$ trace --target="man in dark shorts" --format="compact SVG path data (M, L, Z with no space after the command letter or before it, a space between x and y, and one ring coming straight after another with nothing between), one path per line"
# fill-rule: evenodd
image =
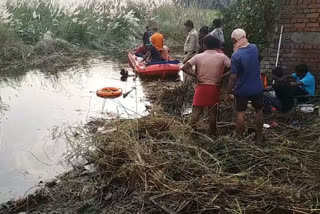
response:
M258 143L262 143L263 139L262 133L263 125L263 86L260 77L260 69L258 49L256 45L249 43L246 37L246 32L242 29L236 29L232 34L232 38L234 45L234 52L231 59L231 75L229 79L228 87L228 91L229 95L227 98L228 100L232 99L234 94L236 99L236 103L237 119L236 124L238 133L242 135L245 131L245 113L247 109L248 103L250 100L253 107L256 111L256 124L257 126L256 139Z

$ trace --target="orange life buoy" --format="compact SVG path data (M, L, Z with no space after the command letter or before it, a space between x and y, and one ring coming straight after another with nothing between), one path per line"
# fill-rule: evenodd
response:
M101 97L102 98L116 98L122 95L122 89L113 87L106 87L101 89L96 92L97 96Z

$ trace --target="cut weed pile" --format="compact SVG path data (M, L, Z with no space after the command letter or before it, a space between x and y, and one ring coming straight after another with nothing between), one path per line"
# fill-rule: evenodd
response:
M69 161L84 160L88 163L81 167L75 167L73 171L62 176L56 181L49 183L34 194L20 200L8 203L0 208L0 213L16 213L26 211L30 213L52 213L56 212L81 213L238 213L315 213L320 211L319 197L320 173L319 163L320 159L319 131L320 121L314 121L313 125L308 127L294 128L286 126L271 131L267 130L265 134L270 143L267 148L262 149L254 144L250 135L247 139L237 140L229 135L213 140L200 133L193 133L189 126L171 117L162 116L157 118L149 116L138 120L97 121L88 124L86 129L76 129L68 138L73 152L69 154Z

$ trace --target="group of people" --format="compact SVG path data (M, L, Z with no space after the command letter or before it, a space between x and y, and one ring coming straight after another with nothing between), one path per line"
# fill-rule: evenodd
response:
M143 43L136 49L135 50L135 55L142 58L144 62L155 62L168 61L170 60L168 47L164 45L164 39L163 35L159 32L157 28L155 27L151 29L148 25L146 28L145 34L144 32L142 40Z
M256 113L256 141L260 143L264 143L264 138L262 134L264 114L271 115L273 107L283 112L287 112L293 107L294 97L298 95L314 95L315 91L315 79L305 64L301 64L296 67L296 72L289 75L284 75L282 68L274 68L273 73L275 83L265 88L261 79L259 52L258 48L255 44L249 43L246 33L243 29L238 29L234 30L231 36L234 49L231 59L223 53L223 47L225 42L220 20L215 20L213 23L215 27L210 33L209 27L202 27L198 33L195 29L192 21L188 20L185 24L186 28L189 33L184 46L185 57L182 69L186 77L183 81L188 81L195 79L197 83L193 100L192 125L196 129L201 115L206 107L208 108L208 113L210 124L210 135L217 135L217 119L218 105L220 101L220 89L221 81L224 75L230 75L228 83L226 102L230 102L235 100L235 106L237 113L236 125L238 133L242 136L245 132L245 113L248 107L249 100ZM230 72L225 72L226 68L230 68ZM275 95L268 92L275 90Z
M248 42L246 32L242 29L235 29L232 33L231 37L233 44L233 53L230 59L224 52L224 48L225 40L223 31L221 27L222 23L220 19L215 19L212 24L212 27L204 26L197 32L192 21L188 20L185 24L185 28L188 33L184 46L184 52L185 56L183 62L184 82L197 82L193 100L192 123L193 128L196 129L200 118L205 108L208 108L208 114L210 123L210 127L209 131L210 135L217 135L217 117L221 94L220 89L222 78L229 75L227 94L225 98L226 103L235 100L235 108L237 112L236 125L238 133L242 136L245 132L245 113L250 102L256 113L256 141L261 143L265 140L262 134L264 115L268 116L272 115L274 109L285 113L291 110L294 105L294 98L297 96L315 95L315 80L313 76L309 71L307 65L303 64L296 66L296 70L293 74L285 75L281 67L273 69L272 74L274 81L272 85L266 87L261 81L260 62L259 51L257 45ZM143 44L135 50L135 54L141 57L146 62L169 61L169 49L164 44L164 39L162 34L158 32L157 28L150 29L148 26L143 36ZM274 94L270 93L272 91L276 92Z

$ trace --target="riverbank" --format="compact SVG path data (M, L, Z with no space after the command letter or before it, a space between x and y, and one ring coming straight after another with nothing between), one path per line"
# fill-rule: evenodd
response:
M151 83L147 89L149 95L159 94L158 98L153 99L153 109L149 116L136 120L104 120L94 121L79 129L78 134L69 139L69 143L72 147L68 158L75 163L86 163L74 165L74 169L49 182L42 184L36 193L21 199L9 202L1 206L0 213L17 213L22 212L35 213L181 213L319 213L319 183L320 170L317 166L320 160L319 154L320 122L316 117L307 118L299 127L282 123L264 132L269 144L265 149L255 145L252 134L242 139L235 136L230 107L221 105L222 116L219 125L221 137L214 139L207 137L205 131L194 134L188 123L188 117L184 118L173 112L177 116L170 116L160 100L173 94L181 104L181 83Z

